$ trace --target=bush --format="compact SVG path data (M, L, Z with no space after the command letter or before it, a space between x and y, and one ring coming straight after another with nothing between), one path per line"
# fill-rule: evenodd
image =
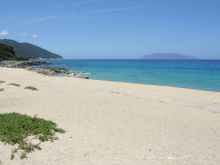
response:
M28 87L25 87L25 89L36 90L37 92L38 89L34 87L30 86L26 86Z
M51 121L45 120L41 118L37 118L36 115L33 117L28 116L13 112L14 113L8 113L0 114L0 140L6 144L7 143L12 145L17 144L18 144L18 148L17 148L12 151L11 158L12 160L14 157L14 153L16 153L19 149L24 150L20 158L23 159L23 158L27 158L27 153L31 152L35 148L40 150L40 143L36 144L32 144L32 143L27 141L27 137L35 134L35 138L39 139L41 142L51 140L49 141L53 142L53 140L59 140L57 139L59 138L54 136L56 132L63 133L66 131L60 128L57 128L57 124Z
M22 86L20 84L12 83L11 83L7 85L11 85L19 87Z

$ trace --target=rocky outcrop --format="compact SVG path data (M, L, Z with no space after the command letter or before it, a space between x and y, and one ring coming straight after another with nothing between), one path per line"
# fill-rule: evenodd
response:
M17 68L25 68L27 70L35 72L46 75L53 75L66 74L66 76L71 77L81 78L85 79L89 79L88 75L83 77L83 73L81 72L73 72L64 68L38 68L34 66L47 66L51 64L52 63L42 62L29 61L31 60L28 61L1 61L0 63L0 67Z
M28 70L43 74L48 75L57 75L61 73L68 74L72 74L74 73L64 68L25 68Z
M73 72L68 70L64 68L38 68L28 67L30 68L26 68L26 70L33 71L41 74L48 75L53 75L66 74L66 76L71 77L86 79L89 79L89 76L83 76L83 73L81 72Z
M30 66L43 66L41 65L47 66L51 64L52 63L42 62L36 62L32 61L28 60L30 61L1 61L0 63L0 67L16 68L24 68Z

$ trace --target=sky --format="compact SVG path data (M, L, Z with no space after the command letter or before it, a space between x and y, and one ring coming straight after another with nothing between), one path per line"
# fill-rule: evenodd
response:
M149 55L153 53L179 53L203 59L220 59L220 0L61 0L5 0L0 2L0 39L11 39L20 42L27 42L38 46L52 52L60 55L66 59L138 59L145 55Z

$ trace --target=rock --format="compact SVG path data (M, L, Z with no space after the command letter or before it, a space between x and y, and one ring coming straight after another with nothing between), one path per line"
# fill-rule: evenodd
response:
M84 79L89 79L89 76L85 76L85 77L82 78Z
M61 73L68 74L68 77L73 77L74 74L75 76L75 72L72 72L64 68L25 68L28 70L36 72L47 75L57 75Z
M0 67L16 68L24 68L28 66L38 66L45 65L47 66L51 64L52 63L42 62L36 62L32 61L28 60L30 61L1 61L0 63Z
M17 68L25 68L27 70L35 72L46 75L57 75L61 73L67 74L69 78L70 77L74 77L86 79L90 79L89 78L88 76L83 77L81 75L84 73L80 72L71 72L71 71L64 68L45 68L29 67L32 66L47 66L51 64L52 63L42 62L38 62L40 61L35 62L30 60L28 61L0 61L0 67Z

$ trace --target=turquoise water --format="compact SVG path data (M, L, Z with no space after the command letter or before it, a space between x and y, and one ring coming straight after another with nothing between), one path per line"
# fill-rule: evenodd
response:
M57 68L62 67L73 71L88 72L90 79L102 80L133 83L144 84L156 85L177 87L195 89L211 91L220 92L220 60L51 60L53 61L47 60L45 61L54 63L49 67Z

